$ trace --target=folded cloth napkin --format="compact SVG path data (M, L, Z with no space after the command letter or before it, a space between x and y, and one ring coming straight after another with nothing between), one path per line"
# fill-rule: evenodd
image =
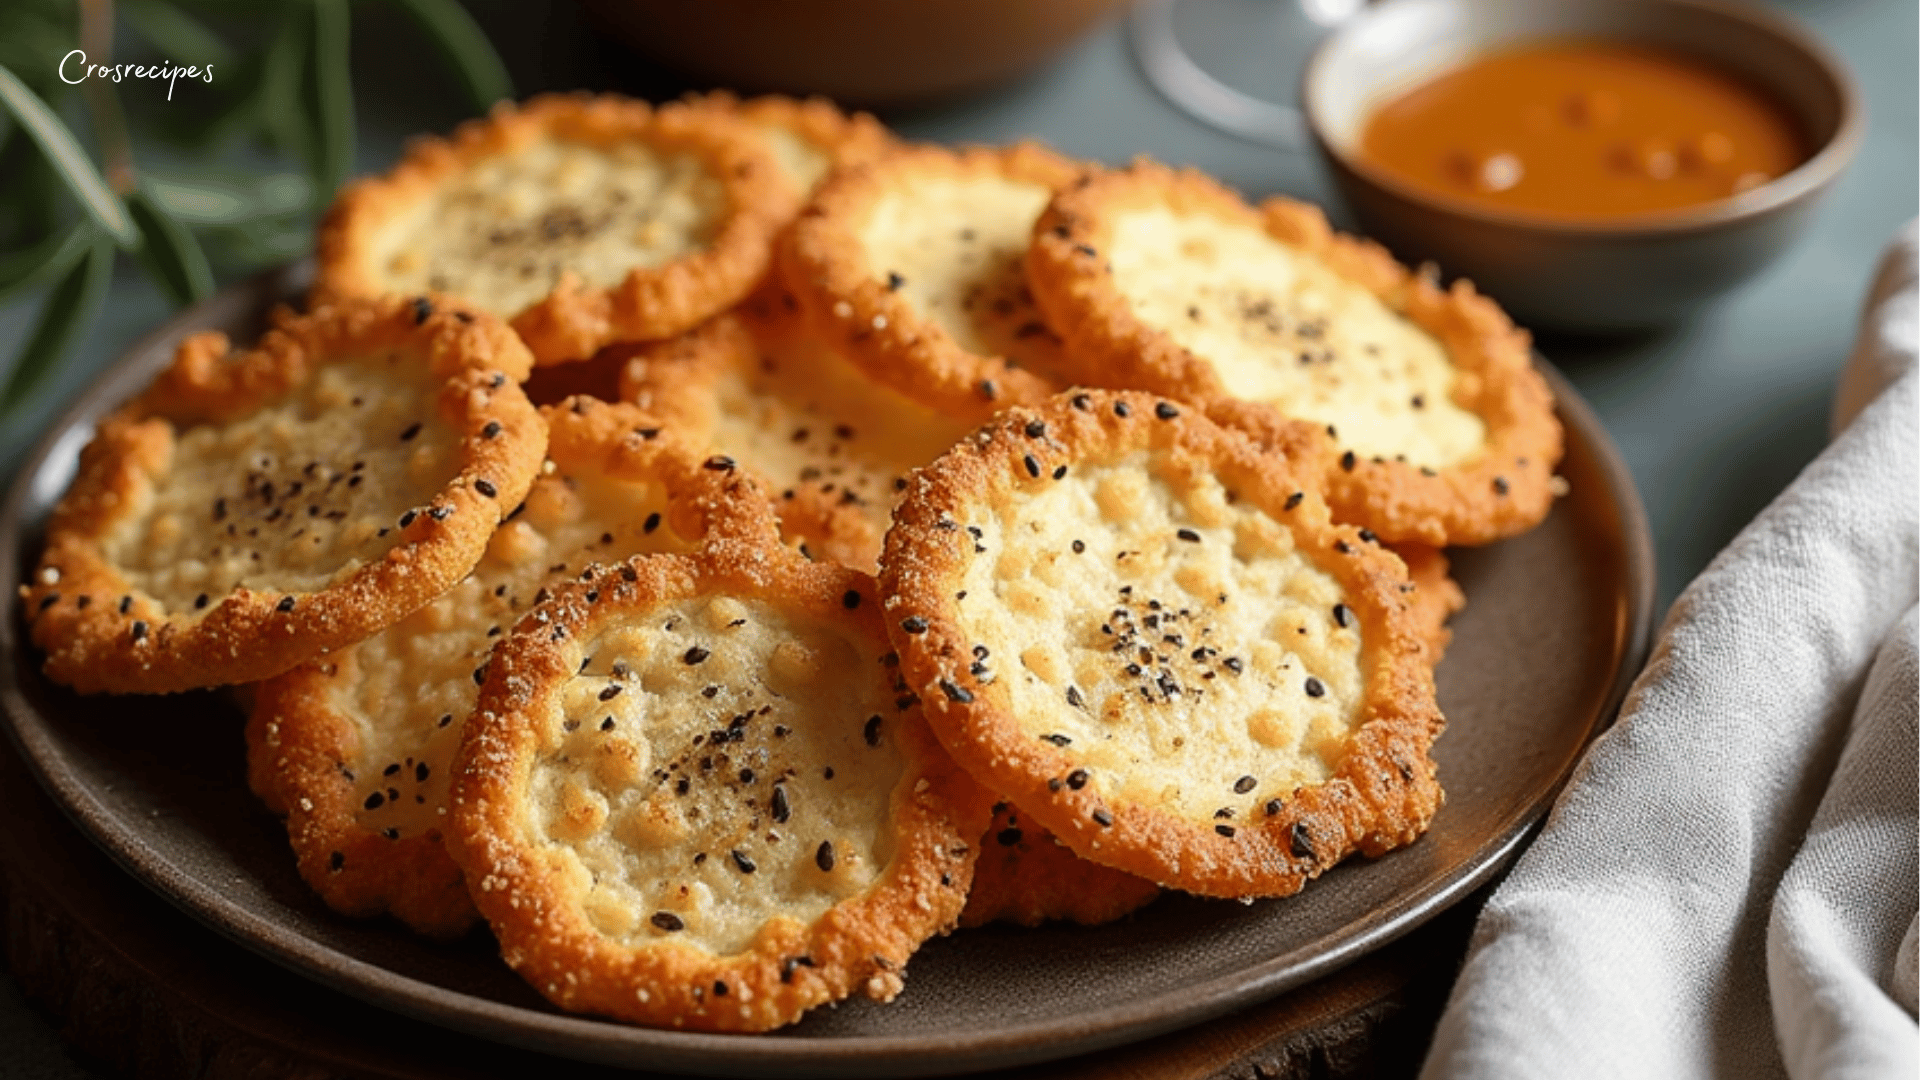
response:
M1616 724L1593 745L1534 843L1485 907L1422 1078L1875 1078L1920 1076L1920 1028L1915 1025L1915 926L1920 907L1920 762L1916 755L1916 626L1920 619L1920 473L1916 431L1915 226L1910 224L1887 253L1840 396L1835 441L1682 593Z

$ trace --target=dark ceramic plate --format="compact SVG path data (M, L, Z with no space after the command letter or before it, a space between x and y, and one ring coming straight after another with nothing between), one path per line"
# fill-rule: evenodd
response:
M281 829L245 789L241 713L223 696L205 693L163 698L80 698L44 681L14 605L16 586L37 552L41 522L68 482L95 418L145 385L188 329L222 328L243 342L258 333L265 307L301 284L303 269L294 267L227 290L142 340L51 431L16 480L0 518L0 697L8 728L42 783L78 825L130 873L206 925L303 975L383 1007L475 1035L568 1057L639 1068L723 1075L911 1076L978 1070L1083 1053L1196 1023L1310 981L1409 931L1485 881L1509 860L1549 805L1589 739L1610 719L1647 648L1653 591L1652 547L1637 492L1604 431L1574 391L1549 369L1570 444L1562 470L1572 488L1544 525L1520 539L1455 554L1455 574L1470 598L1439 674L1440 699L1451 724L1435 751L1448 800L1426 837L1406 851L1338 866L1295 898L1244 905L1168 895L1125 922L1102 927L984 928L932 942L914 957L905 993L890 1006L850 1001L771 1036L713 1036L634 1028L557 1013L504 966L484 932L454 945L427 943L389 921L354 921L331 914L299 881Z

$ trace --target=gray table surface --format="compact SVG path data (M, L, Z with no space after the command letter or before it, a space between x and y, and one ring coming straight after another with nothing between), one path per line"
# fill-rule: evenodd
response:
M1644 498L1657 544L1660 609L1823 448L1836 378L1854 337L1858 308L1879 250L1920 202L1920 8L1909 0L1799 0L1772 5L1807 22L1854 68L1867 102L1870 131L1854 164L1822 206L1809 233L1775 266L1712 309L1668 333L1614 340L1541 338L1539 346L1591 402L1623 452ZM1316 160L1243 142L1186 117L1143 82L1118 24L1101 29L1046 70L1013 86L963 102L886 117L909 137L953 141L999 141L1033 136L1069 154L1120 164L1138 154L1204 169L1253 197L1280 192L1328 205L1336 224L1350 225ZM590 34L572 8L483 0L472 4L505 56L521 91L601 87L660 97L683 89L671 75L647 70ZM388 168L411 132L447 129L462 116L462 105L379 13L356 6L355 60L360 109L358 164L363 173ZM42 393L30 416L0 430L0 476L9 476L52 416L103 366L169 311L145 280L123 265L106 308L68 367ZM88 1077L7 978L0 975L0 1076L53 1080ZM1258 0L1250 2L1248 32L1207 42L1209 62L1251 93L1284 87L1283 67L1271 59L1287 46L1260 35ZM29 323L31 302L0 307L0 356L10 355Z

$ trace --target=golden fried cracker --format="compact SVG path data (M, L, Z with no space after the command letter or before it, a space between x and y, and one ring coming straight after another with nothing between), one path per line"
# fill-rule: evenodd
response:
M893 505L910 469L932 462L970 428L871 379L811 333L792 315L791 298L775 286L758 291L747 305L680 338L635 349L622 377L621 395L659 418L669 429L711 453L724 454L763 478L776 497L784 535L811 553L869 573L875 569Z
M488 316L441 302L391 299L343 302L300 317L283 311L255 349L232 353L224 334L194 334L148 390L105 420L81 456L77 477L50 519L45 550L23 598L51 678L85 692L171 692L270 677L376 633L454 584L477 563L502 515L519 501L540 466L546 427L519 388L531 359L508 327Z
M561 583L603 576L607 566L634 554L690 550L709 535L773 536L774 525L762 493L729 470L706 469L701 459L661 435L658 424L631 407L579 399L543 411L551 429L549 465L493 538L481 563L454 588L369 640L259 684L248 730L250 780L271 808L287 815L288 832L304 878L334 909L357 917L390 912L416 930L439 937L459 934L478 919L460 872L443 848L451 761L493 645L521 614Z
M868 165L839 171L821 187L780 246L780 272L822 337L875 379L956 417L977 422L1006 404L1038 401L1058 388L1059 342L1034 306L1023 263L1032 223L1054 191L1077 175L1077 166L1035 143L953 151L935 146L906 147Z
M1039 305L1070 346L1065 355L1075 378L1088 384L1138 388L1195 401L1214 419L1243 428L1262 441L1297 439L1310 428L1333 436L1327 495L1336 515L1394 541L1476 545L1527 530L1546 516L1562 440L1549 389L1531 365L1528 340L1495 304L1461 281L1448 291L1398 265L1381 247L1333 232L1317 208L1276 196L1257 210L1197 171L1175 171L1143 159L1126 170L1103 173L1059 195L1037 223L1027 269Z
M1099 925L1120 919L1156 899L1162 890L1150 881L1078 858L1043 828L1026 818L1008 802L996 804L993 818L984 837L971 888L959 922L962 927L976 927L1000 920L1030 927L1052 920L1065 920L1085 925Z
M510 965L559 1007L641 1023L703 1030L760 1031L791 1022L813 1006L861 992L884 1001L900 992L906 960L924 939L951 928L962 907L990 799L939 750L912 695L903 693L869 578L837 566L809 563L784 548L722 540L693 555L633 559L592 587L569 586L525 618L496 652L457 762L452 847Z
M832 170L875 160L895 146L893 135L868 112L846 113L821 96L797 99L781 95L764 95L743 101L723 90L683 98L684 105L698 109L711 109L746 120L779 165L781 174L802 202Z
M770 154L746 123L715 111L647 104L611 96L547 95L518 106L502 104L487 119L466 123L449 139L423 138L389 174L354 182L335 199L319 230L316 296L430 292L459 296L511 322L541 364L587 358L605 344L670 337L733 305L761 278L769 264L772 235L797 204Z
M1375 855L1415 840L1442 799L1427 749L1443 724L1423 643L1411 613L1404 564L1352 527L1332 524L1313 476L1177 403L1137 393L1073 392L1037 410L1013 409L911 480L882 559L888 626L910 686L925 699L930 723L956 760L1083 857L1191 893L1242 898L1288 895L1354 850Z

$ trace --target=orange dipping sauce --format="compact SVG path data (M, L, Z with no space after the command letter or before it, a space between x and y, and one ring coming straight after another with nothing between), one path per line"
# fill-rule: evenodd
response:
M1762 91L1706 63L1677 53L1598 41L1549 43L1486 55L1428 81L1379 108L1367 119L1360 154L1370 164L1421 190L1484 207L1560 219L1588 219L1659 213L1722 199L1781 176L1808 159L1805 140L1791 117Z

